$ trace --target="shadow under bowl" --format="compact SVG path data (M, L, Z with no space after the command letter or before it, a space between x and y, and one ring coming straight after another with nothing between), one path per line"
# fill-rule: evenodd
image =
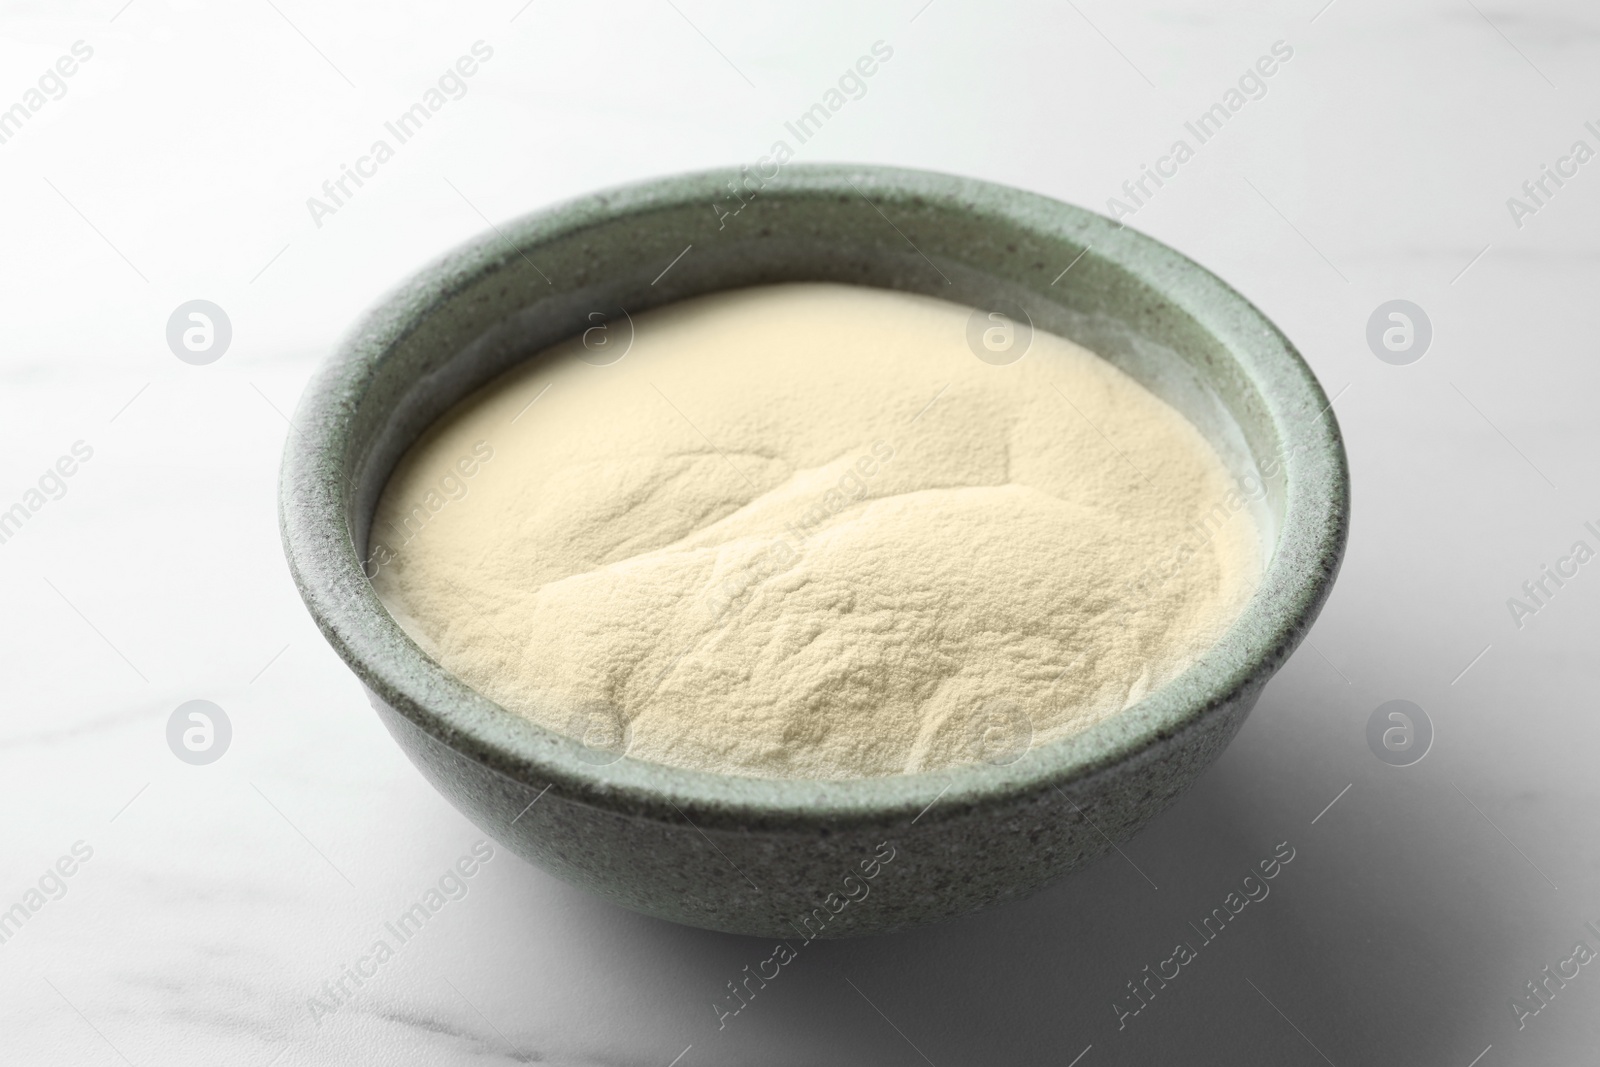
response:
M452 251L400 287L369 313L307 387L286 445L280 488L281 533L293 577L318 627L363 683L388 730L436 788L495 840L556 876L630 909L693 926L776 938L852 936L925 924L1030 894L1108 851L1170 805L1232 740L1265 684L1310 628L1335 579L1347 536L1349 492L1345 451L1325 393L1286 338L1237 292L1178 252L1094 213L1008 187L932 173L878 167L789 165L771 182L727 170L664 178L581 198L510 222ZM1238 620L1198 663L1142 701L1078 735L1034 746L1010 763L980 763L913 775L844 781L768 780L719 775L604 754L501 708L430 659L388 614L369 583L368 532L377 499L399 458L430 424L470 392L551 344L577 335L596 321L723 289L791 281L833 281L920 293L1017 316L1096 351L1185 413L1217 447L1263 526L1264 578Z

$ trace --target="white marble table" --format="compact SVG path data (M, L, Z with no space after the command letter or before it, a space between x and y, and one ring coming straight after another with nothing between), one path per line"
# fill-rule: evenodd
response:
M0 109L22 104L0 144L5 256L0 257L0 510L22 502L29 516L0 546L6 713L0 723L0 909L14 909L0 951L0 1060L8 1064L560 1064L1393 1063L1455 1067L1592 1062L1600 1032L1600 968L1584 965L1520 1026L1512 1001L1583 941L1600 950L1600 729L1596 723L1600 563L1587 563L1524 618L1506 604L1597 525L1600 162L1559 162L1600 118L1600 14L1571 0L1528 6L1461 0L1408 4L1128 4L824 3L776 14L709 0L605 6L499 1L465 5L102 1L12 6L2 18ZM381 965L362 961L389 922L482 839L403 759L300 607L276 542L273 483L286 420L311 369L364 306L424 260L496 221L583 191L650 175L756 159L877 40L894 54L796 158L893 163L965 173L1104 208L1280 40L1293 56L1140 207L1131 222L1222 273L1287 330L1336 398L1356 482L1354 529L1342 578L1311 638L1275 680L1234 745L1189 797L1110 859L1028 902L907 935L817 946L720 1032L710 1003L768 944L675 927L611 908L496 849L455 899ZM1296 855L1272 888L1120 1031L1114 1002L1255 864L1286 840ZM1438 735L1421 763L1393 768L1367 748L1367 718L1391 698L1422 706ZM225 308L234 334L224 358L200 367L175 359L163 334L172 310L199 297ZM1394 297L1425 308L1435 336L1419 363L1389 366L1367 348L1368 315ZM168 716L194 698L222 706L234 733L220 761L190 766L167 747ZM384 163L360 163L374 141L479 40L492 53ZM306 207L349 164L370 172L329 214ZM1548 165L1569 171L1528 214L1506 205Z

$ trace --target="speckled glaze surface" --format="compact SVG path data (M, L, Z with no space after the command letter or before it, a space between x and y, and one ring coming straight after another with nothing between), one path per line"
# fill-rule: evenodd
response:
M279 493L282 536L294 580L322 632L361 680L388 729L431 782L491 837L557 876L628 908L698 927L774 937L844 937L926 924L1029 894L1108 851L1177 799L1233 738L1267 681L1297 646L1327 597L1345 548L1349 500L1347 463L1335 418L1314 376L1282 334L1239 294L1181 254L1099 215L1019 190L934 173L871 167L791 165L770 182L729 170L678 176L595 194L505 224L434 262L369 313L306 389L287 442ZM1244 477L1260 474L1272 541L1262 584L1242 616L1209 654L1169 685L1079 736L1039 745L1005 766L982 763L923 774L840 782L742 779L619 758L597 762L594 751L499 708L427 657L383 609L362 564L374 502L398 458L426 426L472 389L553 342L582 332L592 311L639 310L715 290L790 280L827 280L926 293L980 308L1002 300L1022 305L1035 326L1070 337L1116 362L1189 415Z

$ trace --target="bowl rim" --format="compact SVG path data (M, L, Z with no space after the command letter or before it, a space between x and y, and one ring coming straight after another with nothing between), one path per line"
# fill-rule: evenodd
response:
M868 196L877 207L933 205L1028 230L1047 240L1068 240L1155 290L1218 341L1263 399L1280 442L1298 441L1282 459L1284 506L1274 547L1257 590L1220 640L1190 668L1142 700L1081 733L1034 746L1020 759L1005 766L977 763L906 775L840 780L750 778L657 764L626 756L601 764L579 743L517 716L470 688L423 652L383 607L366 576L352 532L352 422L378 367L395 346L477 280L540 244L623 218L711 202L740 171L719 169L655 178L578 197L501 224L456 247L414 274L371 308L309 381L287 435L279 483L280 532L291 574L317 626L370 692L419 728L424 735L533 793L551 789L567 800L637 818L735 830L801 826L823 830L847 825L939 821L975 807L1024 801L1052 787L1078 786L1124 762L1159 757L1165 746L1259 689L1297 646L1328 596L1345 550L1349 518L1348 466L1333 405L1293 344L1250 301L1205 268L1151 237L1089 210L1020 189L935 172L878 166L792 163L764 197Z

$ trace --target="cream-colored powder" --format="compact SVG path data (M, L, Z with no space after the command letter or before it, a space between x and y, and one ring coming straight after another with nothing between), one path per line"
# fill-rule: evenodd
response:
M653 761L746 776L842 778L908 773L979 758L1004 763L1034 744L1083 730L1161 686L1203 654L1238 613L1260 578L1258 529L1218 456L1189 421L1103 359L1061 338L1036 331L1024 359L1001 367L976 359L966 340L971 309L927 297L843 285L791 284L721 293L635 316L627 356L604 366L630 339L626 320L559 347L457 405L402 461L379 503L369 566L378 593L400 624L441 664L508 709L602 749Z

